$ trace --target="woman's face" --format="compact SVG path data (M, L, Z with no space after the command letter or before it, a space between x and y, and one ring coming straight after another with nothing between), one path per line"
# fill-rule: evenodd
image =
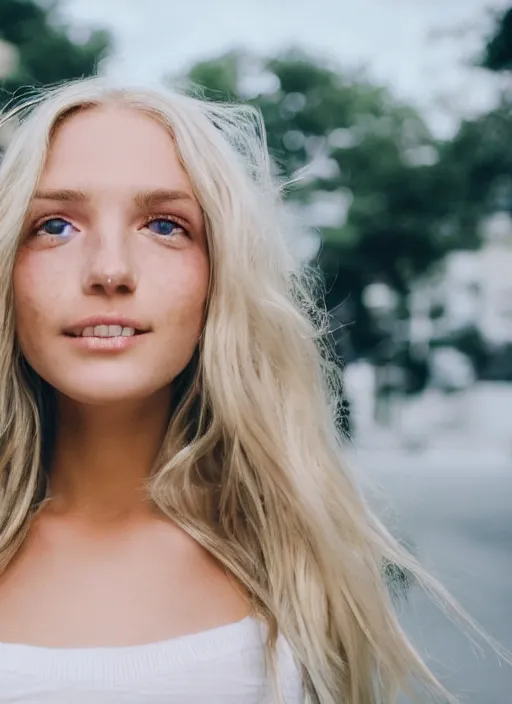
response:
M172 138L163 125L151 117L127 108L92 108L74 115L58 127L53 137L48 159L27 218L26 235L17 255L13 278L17 335L22 352L35 371L61 393L81 403L107 403L145 398L168 386L190 360L202 330L209 277L209 263L203 216L187 175L178 160Z

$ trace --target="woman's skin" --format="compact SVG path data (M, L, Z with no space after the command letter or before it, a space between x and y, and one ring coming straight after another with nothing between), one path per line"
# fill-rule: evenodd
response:
M248 614L247 598L209 554L148 502L142 492L143 480L149 473L167 427L173 380L190 361L202 329L209 276L209 262L203 215L168 131L152 117L124 108L94 108L74 115L58 128L27 219L25 238L17 257L13 278L18 341L29 364L57 390L59 421L50 477L53 500L38 516L21 551L0 580L0 641L59 647L131 645L167 639L236 621ZM85 326L87 335L106 332L90 326L104 322L137 328L145 334L106 340L79 336Z

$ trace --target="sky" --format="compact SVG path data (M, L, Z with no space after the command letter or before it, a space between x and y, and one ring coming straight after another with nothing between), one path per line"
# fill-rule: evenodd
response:
M199 0L64 0L65 15L78 26L103 26L112 30L116 44L115 56L104 69L111 75L149 83L157 81L165 74L179 73L198 60L204 60L234 48L245 48L269 55L290 46L297 46L336 61L340 66L365 67L370 76L391 88L397 96L420 108L434 131L441 136L451 134L460 115L471 115L492 105L500 80L481 70L464 67L477 53L490 26L487 10L508 8L511 0L356 0Z

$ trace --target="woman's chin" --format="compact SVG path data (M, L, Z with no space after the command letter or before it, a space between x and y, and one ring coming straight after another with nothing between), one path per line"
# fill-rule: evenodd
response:
M141 403L152 398L160 392L165 396L167 387L157 387L139 382L134 384L134 380L119 380L109 379L109 380L86 383L79 383L72 385L64 385L56 387L58 393L76 404L99 406L109 406L113 407L117 405L124 407L132 403Z

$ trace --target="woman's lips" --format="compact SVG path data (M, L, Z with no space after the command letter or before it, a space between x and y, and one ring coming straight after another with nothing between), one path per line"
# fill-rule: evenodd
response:
M82 319L63 328L63 334L78 337L84 336L91 337L108 337L127 336L149 332L151 328L142 322L134 319L116 315L97 315Z
M101 336L88 335L82 336L65 335L64 337L74 346L87 351L110 352L120 352L131 348L141 343L142 340L146 338L149 333L144 332L131 335Z

